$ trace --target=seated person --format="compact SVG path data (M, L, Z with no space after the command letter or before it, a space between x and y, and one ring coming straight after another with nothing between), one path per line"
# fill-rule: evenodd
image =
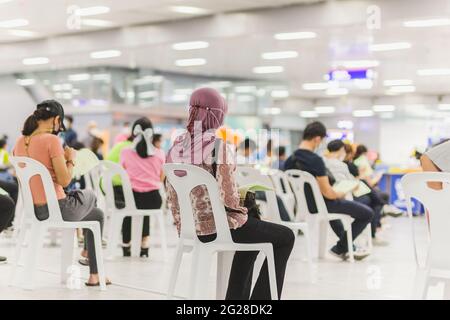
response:
M15 204L12 198L3 191L0 191L0 233L6 229L9 226L14 214ZM5 263L7 262L7 258L2 256L0 256L0 264Z
M450 140L445 140L435 145L423 154L420 158L421 164L423 171L430 172L450 172ZM437 190L442 189L442 183L438 182L429 182L428 184L430 188Z
M345 194L340 192L335 192L331 186L324 162L320 156L314 152L321 146L322 142L326 136L326 127L320 122L313 122L307 125L303 133L303 139L300 144L298 149L286 160L285 167L286 170L295 169L306 171L316 177L317 182L326 204L329 213L340 213L350 215L354 220L351 227L352 229L353 240L357 238L366 227L372 220L374 214L372 209L367 206L357 202L345 200ZM344 260L347 259L348 248L347 243L347 235L341 221L337 220L329 222L339 239L336 245L331 248L330 253ZM306 184L305 192L308 208L311 213L317 213L317 208L315 204L311 187ZM355 251L354 254L355 259L359 260L363 259L369 255L367 252Z
M277 150L278 158L277 160L273 162L272 167L273 169L284 170L284 166L286 159L286 147L282 146L279 146Z
M331 173L337 182L345 180L357 180L350 172L347 165L343 161L346 155L344 142L338 139L332 141L327 145L328 153L324 158L324 161L327 168ZM380 218L381 220L381 212L383 204L379 201L375 201L376 198L368 194L359 197L355 197L354 200L368 206L373 209L374 215L371 222L373 242L374 245L384 246L388 244L388 242L377 237L376 238L377 229L381 227Z

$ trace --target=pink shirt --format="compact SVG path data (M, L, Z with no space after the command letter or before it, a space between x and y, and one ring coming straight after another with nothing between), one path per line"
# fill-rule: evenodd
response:
M59 156L64 156L64 151L60 139L55 135L47 133L32 136L29 145L27 154L25 147L25 143L24 136L21 136L17 141L13 151L14 156L18 156L29 157L42 163L49 171L51 175L58 200L63 199L66 197L63 187L56 182L56 175L52 163L52 159ZM41 179L35 176L30 179L30 186L34 204L41 205L47 204L46 197Z
M159 149L155 149L155 155L147 158L141 158L136 152L136 151L130 148L126 148L122 150L120 157L120 163L126 170L129 176L133 190L137 192L148 192L160 189L161 185L161 181L162 167L165 162L165 155L163 151Z

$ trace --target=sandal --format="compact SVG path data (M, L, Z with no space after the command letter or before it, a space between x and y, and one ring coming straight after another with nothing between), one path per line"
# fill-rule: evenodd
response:
M85 285L88 287L96 287L100 286L100 283L99 282L95 283L90 283L86 282ZM106 280L106 285L109 286L107 285L112 285L112 283L109 279L107 282Z

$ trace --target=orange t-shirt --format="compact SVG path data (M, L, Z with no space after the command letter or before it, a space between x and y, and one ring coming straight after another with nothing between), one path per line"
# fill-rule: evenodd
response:
M24 136L19 137L14 148L13 153L16 156L20 156L29 157L42 163L49 171L53 180L56 193L58 200L63 199L66 197L63 187L56 182L56 177L52 162L52 158L60 156L64 156L64 150L60 140L57 136L47 133L32 136L29 145L27 154L25 147L25 140ZM48 203L47 202L41 178L36 176L31 178L30 183L34 204L40 205Z

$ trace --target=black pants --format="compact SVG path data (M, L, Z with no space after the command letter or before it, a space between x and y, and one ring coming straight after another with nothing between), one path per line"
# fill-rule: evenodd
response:
M249 217L247 222L241 227L231 231L232 240L238 243L260 243L267 242L272 243L274 252L275 267L277 284L278 297L281 297L283 286L287 262L291 253L295 240L294 233L287 227L260 220L252 217ZM265 260L252 293L251 288L253 272L253 268L258 252L236 252L233 260L226 297L227 300L271 300L267 260ZM215 240L216 234L198 237L203 242L209 242Z
M134 198L137 209L160 209L162 204L162 199L158 190L147 192L142 193L133 191ZM122 240L124 244L130 243L131 239L131 217L125 217L122 226ZM124 208L124 199L123 190L121 186L114 186L115 203L117 208ZM150 223L149 218L147 215L144 219L144 223L143 228L142 237L147 237L150 233Z
M9 226L13 218L14 214L15 204L12 198L8 196L4 195L0 195L0 233Z
M377 198L372 196L369 194L359 197L354 199L354 200L367 206L371 208L373 208L372 209L374 213L373 218L371 222L371 227L372 237L375 237L377 228L381 227L381 222L380 224L381 216L381 212L383 205Z
M11 227L14 219L15 208L15 204L17 204L18 194L18 185L17 180L11 181L0 180L0 188L1 188L7 192L11 198L14 204L13 213L13 215L8 224L7 227Z
M340 200L332 200L324 199L329 213L337 213L346 214L354 218L354 220L351 226L353 239L352 240L356 239L371 221L372 221L374 214L373 210L369 207L356 201ZM336 245L339 252L344 253L348 251L347 236L343 225L340 220L330 221L330 225L333 230L339 239L338 243Z

